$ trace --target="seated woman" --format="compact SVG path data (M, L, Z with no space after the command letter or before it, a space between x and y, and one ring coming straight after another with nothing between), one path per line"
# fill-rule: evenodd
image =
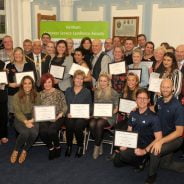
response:
M181 72L178 68L177 62L174 54L169 52L168 52L164 54L163 63L163 72L160 73L160 78L168 78L172 80L173 82L174 91L173 92L175 97L178 97L180 95L182 86L182 81L183 77Z
M126 73L122 74L116 75L112 75L112 79L111 80L112 84L112 88L118 92L119 93L121 93L125 85L126 79ZM122 47L115 47L113 52L114 62L119 62L123 61L124 55L124 51Z
M76 48L74 52L74 58L76 63L84 67L89 69L89 68L85 60L84 59L84 53L82 49L80 48ZM91 90L92 86L92 79L91 72L90 69L88 73L86 77L85 75L84 82L84 86L89 89Z
M137 148L134 149L125 147L120 147L120 152L118 152L115 156L113 161L115 166L118 167L125 166L128 164L132 165L136 167L136 171L141 171L144 167L145 162L144 161L146 158L147 153L149 152L153 143L162 138L161 126L159 120L159 118L149 109L148 105L150 101L150 99L149 92L145 89L139 89L136 94L136 101L138 108L136 111L132 111L130 114L128 122L128 127L127 131L131 132L135 132L138 133L138 141Z
M49 150L49 157L48 155L49 160L51 160L55 158L60 157L61 151L58 134L59 131L64 122L64 117L66 113L67 109L67 107L65 99L63 92L53 87L54 85L54 78L51 74L47 73L42 75L41 80L41 84L43 89L40 93L41 99L41 105L47 105L47 106L51 105L55 105L56 109L56 119L54 122L48 121L39 123L40 131L39 129L40 136L43 141L47 146Z
M149 80L149 72L147 67L143 65L142 66L141 60L142 62L142 57L143 55L141 50L140 49L137 49L133 50L132 59L133 57L133 64L129 65L129 69L142 69L141 78L141 80L139 86L145 88L147 88Z
M15 120L14 125L16 130L19 134L16 140L15 146L11 156L10 161L11 163L15 163L17 160L19 151L22 147L22 151L19 157L18 161L21 165L25 160L27 155L27 151L30 149L38 135L39 130L39 126L38 123L34 122L33 116L32 111L33 113L33 106L35 105L39 105L40 103L40 98L39 94L35 91L35 87L33 79L29 76L24 76L21 82L19 91L14 95L13 100L13 106L15 114Z
M102 143L101 145L103 138L104 128L114 124L116 120L116 114L118 110L119 95L111 86L111 81L109 75L106 73L101 73L98 80L97 84L97 88L94 93L94 103L112 103L113 105L113 115L112 117L108 117L92 118L90 121L90 129L93 136L95 140L95 144L93 154L93 158L96 159L102 154Z
M83 144L84 138L83 131L84 129L87 125L87 120L82 118L72 118L71 114L70 113L70 104L90 104L91 107L92 103L91 93L88 89L83 87L83 83L85 78L85 74L83 71L79 70L77 70L74 74L73 79L73 83L74 83L73 87L67 89L65 94L68 107L67 118L65 123L66 129L67 149L65 155L66 156L71 156L73 140L74 133L76 138L78 149L77 147L76 157L81 157L83 153Z
M122 98L124 98L130 100L136 100L136 93L139 87L139 79L137 75L131 72L127 74L127 80L124 88L122 92ZM126 130L128 125L127 126L128 114L124 113L119 113L118 116L117 120L118 120L116 125L115 128L118 129Z

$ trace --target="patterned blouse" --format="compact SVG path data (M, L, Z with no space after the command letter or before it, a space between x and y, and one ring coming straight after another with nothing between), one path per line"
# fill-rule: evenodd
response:
M67 110L67 106L64 94L63 93L63 92L57 89L56 88L53 92L49 93L45 92L44 90L40 92L41 100L41 104L44 105L55 105L56 107L56 115L57 115L62 112L63 112L63 115L65 115Z

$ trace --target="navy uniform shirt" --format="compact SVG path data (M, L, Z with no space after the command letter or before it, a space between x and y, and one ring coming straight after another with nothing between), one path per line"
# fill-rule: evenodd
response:
M130 116L128 121L128 125L132 127L132 132L137 132L138 134L138 148L144 148L150 144L155 138L154 136L154 132L157 132L161 131L161 127L159 119L157 115L148 108L144 113L140 114L138 110L135 111L130 113Z
M163 98L159 98L157 102L156 107L157 114L160 120L161 124L162 132L163 132L163 136L165 136L171 133L176 130L175 126L184 126L184 110L182 106L179 102L174 96L169 102L165 103L164 102Z

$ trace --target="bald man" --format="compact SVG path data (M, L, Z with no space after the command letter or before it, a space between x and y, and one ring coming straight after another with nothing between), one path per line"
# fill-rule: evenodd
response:
M176 61L177 59L179 69L181 70L184 63L184 44L182 45L180 45L176 47L175 55L176 57Z
M100 73L103 72L107 72L108 74L108 64L111 63L111 59L106 53L102 51L102 44L101 40L97 39L96 39L92 41L92 49L93 55L91 63L92 61L92 67L93 83L93 87L95 87Z
M183 162L178 163L173 161L173 154L182 144L183 140L182 136L184 128L184 110L180 103L179 102L173 95L173 82L169 79L164 79L161 84L160 90L161 90L162 97L157 101L155 108L155 110L158 116L161 123L163 138L162 138L153 144L150 150L148 150L150 153L150 158L149 175L145 183L148 184L153 184L155 181L157 176L157 172L159 165L163 168L169 169L172 170L179 172L184 172L184 162L182 163Z

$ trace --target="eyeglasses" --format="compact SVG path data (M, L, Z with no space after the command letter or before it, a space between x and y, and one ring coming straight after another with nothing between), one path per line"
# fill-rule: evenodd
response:
M137 97L137 100L141 100L144 101L148 100L148 98L142 97Z

